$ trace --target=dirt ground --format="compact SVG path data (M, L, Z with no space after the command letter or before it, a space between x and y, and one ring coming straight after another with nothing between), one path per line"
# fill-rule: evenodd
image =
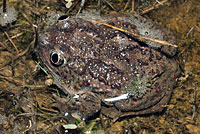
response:
M41 134L51 133L49 134L68 133L85 133L108 134L113 133L120 134L124 133L131 134L147 134L151 133L166 134L191 134L196 134L200 133L200 48L200 1L198 0L120 0L112 0L108 1L102 0L86 0L84 6L80 7L81 0L19 0L11 0L7 2L7 7L14 6L18 16L15 21L4 26L0 26L0 133L5 134L34 134L38 133ZM60 90L55 87L49 87L48 84L51 80L38 66L36 57L34 53L35 43L37 39L37 33L48 27L46 23L54 23L54 19L48 17L48 13L74 15L83 10L94 9L100 9L102 14L112 14L117 12L129 14L135 12L143 16L151 19L158 24L168 28L174 33L177 40L178 52L176 58L180 65L182 73L173 92L172 97L166 110L159 114L129 117L113 122L105 117L93 119L78 130L68 132L61 127L63 124L67 124L66 120L61 116L57 110L52 108L54 103L53 93L58 93ZM1 0L0 4L1 8L3 4ZM16 12L12 11L12 16ZM98 5L99 1L102 3Z

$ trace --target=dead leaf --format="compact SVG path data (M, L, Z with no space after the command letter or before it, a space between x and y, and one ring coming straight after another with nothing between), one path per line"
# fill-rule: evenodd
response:
M195 126L190 124L186 125L187 129L192 133L200 133L200 127Z

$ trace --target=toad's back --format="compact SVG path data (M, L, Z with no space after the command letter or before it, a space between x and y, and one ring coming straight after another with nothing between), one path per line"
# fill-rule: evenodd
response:
M161 47L152 42L141 42L131 36L114 29L108 27L104 25L95 24L84 18L79 17L77 18L72 18L58 23L57 25L50 28L43 33L40 38L39 49L38 55L42 62L53 76L58 86L68 93L72 94L74 93L79 94L79 92L84 93L91 92L98 96L99 101L107 101L106 103L114 104L115 107L121 111L125 111L128 113L133 113L140 114L154 112L162 110L161 105L166 104L169 100L172 89L176 83L176 78L179 74L179 69L178 65L172 57L175 53L175 49L169 46ZM100 20L106 23L121 28L134 33L140 34L146 30L141 31L141 29L129 20L128 21L124 20L124 17L108 17ZM172 37L164 34L161 30L147 27L147 36L152 36L152 30L161 32L154 37L159 36L163 39L169 40ZM112 99L120 96L127 93L127 99L118 100L113 102ZM88 102L84 102L86 106ZM143 21L144 24L148 22ZM141 19L140 17L136 19ZM152 48L153 46L157 48Z

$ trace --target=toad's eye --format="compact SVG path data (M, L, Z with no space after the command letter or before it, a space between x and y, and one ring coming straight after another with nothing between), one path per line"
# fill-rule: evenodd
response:
M58 52L54 51L52 51L50 55L50 59L52 64L56 66L59 66L63 64L64 63L64 59L62 55Z

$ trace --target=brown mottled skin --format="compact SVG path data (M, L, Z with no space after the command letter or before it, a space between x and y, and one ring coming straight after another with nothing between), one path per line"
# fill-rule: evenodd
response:
M53 77L54 78L54 82L62 91L71 96L71 101L62 102L58 102L58 107L62 113L67 112L71 113L76 112L80 113L81 117L86 118L92 116L101 109L101 112L113 118L117 118L129 115L137 115L161 112L169 100L172 92L172 90L176 83L176 79L180 72L179 66L173 57L176 52L176 49L169 46L158 47L156 48L149 47L148 42L143 42L131 36L106 26L93 23L83 17L73 17L66 20L62 21L43 32L40 36L37 52L39 58L44 66ZM136 33L141 34L134 22L131 22L128 17L108 17L99 19L99 21ZM140 96L135 95L134 88L130 86L131 81L141 80L146 81L141 84L141 90L145 92ZM106 101L103 99L114 98L127 93L129 93L128 98L115 101ZM174 42L173 37L167 33L166 35L161 29L157 28L162 34L164 40ZM139 17L144 23L144 27L147 20L141 17ZM80 96L77 99L72 97L76 94ZM153 24L151 24L155 27L159 27Z

